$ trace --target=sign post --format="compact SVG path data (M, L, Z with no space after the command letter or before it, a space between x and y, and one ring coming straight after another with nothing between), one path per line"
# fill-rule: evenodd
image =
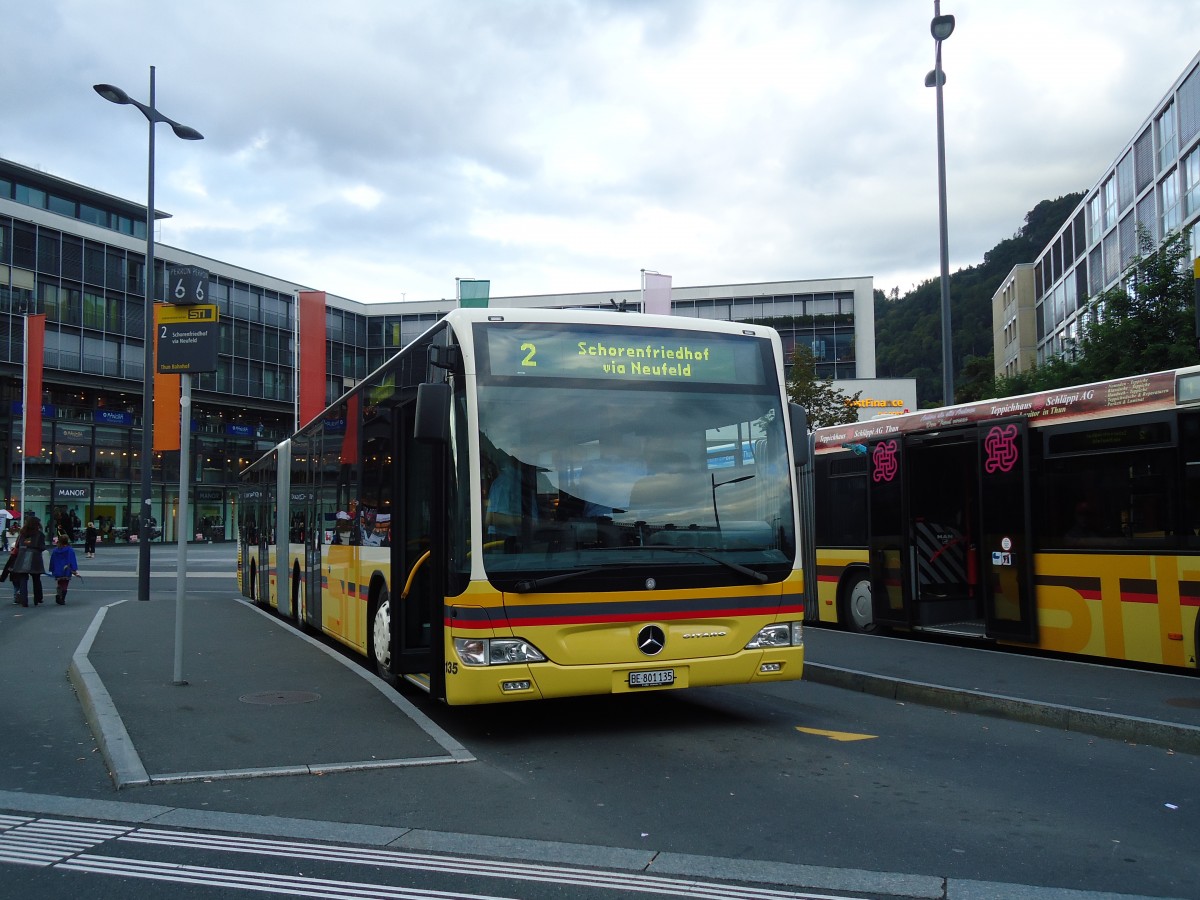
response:
M172 305L160 309L158 341L158 369L160 373L179 374L181 379L179 490L176 525L177 535L177 574L174 673L174 685L187 685L183 672L183 618L187 576L187 542L191 529L189 512L191 405L191 373L217 371L218 308L207 304L209 272L195 267L172 267L169 271L168 293Z

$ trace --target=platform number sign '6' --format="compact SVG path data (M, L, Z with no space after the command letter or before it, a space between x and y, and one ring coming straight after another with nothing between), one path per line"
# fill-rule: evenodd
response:
M167 301L173 304L185 305L204 304L208 302L209 272L203 268L191 266L176 266L168 269L168 283L169 287Z

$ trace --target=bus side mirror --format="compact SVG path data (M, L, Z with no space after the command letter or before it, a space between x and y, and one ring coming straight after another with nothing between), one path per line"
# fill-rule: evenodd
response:
M423 383L418 385L414 421L414 438L417 442L428 443L449 443L449 421L451 405L452 389L450 383L440 383Z
M798 404L789 402L789 414L791 430L791 437L795 467L803 467L809 463L809 449L810 445L806 410Z

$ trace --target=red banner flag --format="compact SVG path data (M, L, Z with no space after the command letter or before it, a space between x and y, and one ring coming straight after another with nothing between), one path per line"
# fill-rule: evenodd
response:
M45 314L25 316L25 343L26 347L23 404L23 453L26 458L41 456L43 447L42 418L42 403L45 331Z
M326 294L322 291L299 291L297 312L299 371L297 405L298 427L304 427L326 408L326 313L325 306Z

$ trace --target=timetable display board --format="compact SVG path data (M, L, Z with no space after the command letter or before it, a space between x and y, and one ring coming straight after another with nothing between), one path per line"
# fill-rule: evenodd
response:
M156 305L157 371L161 374L175 374L213 372L217 370L218 344L219 333L218 326L219 315L217 305L168 306Z
M594 326L491 322L478 324L475 333L479 375L585 379L614 382L761 385L773 383L773 371L769 366L769 342L764 338L674 329L626 327L608 328Z

